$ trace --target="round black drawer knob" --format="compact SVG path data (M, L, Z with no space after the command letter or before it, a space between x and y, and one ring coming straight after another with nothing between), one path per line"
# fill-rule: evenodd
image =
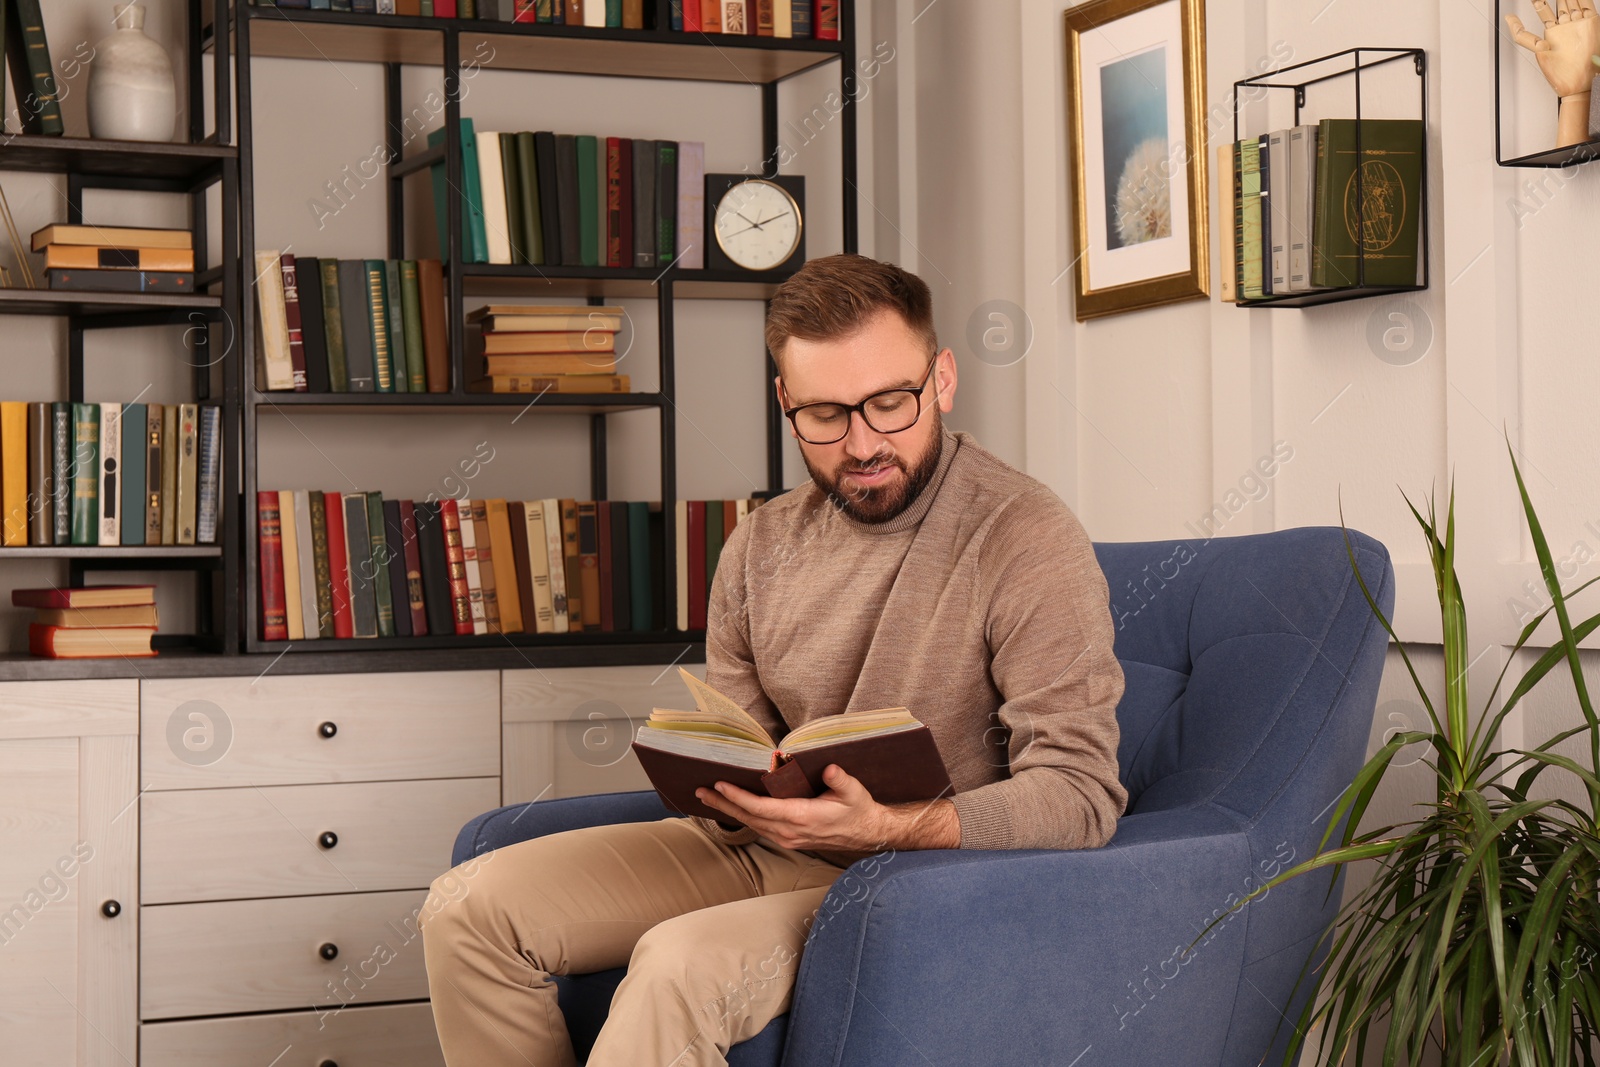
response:
M100 910L103 916L107 918L114 918L120 915L122 908L121 904L116 899L107 900L101 905Z
M337 946L332 943L323 943L319 949L319 954L321 958L327 961L333 961L338 955L339 951Z
M319 735L325 739L332 739L336 734L338 729L336 724L331 721L324 721L319 725L318 730Z
M329 850L335 847L338 843L338 838L337 834L331 831L325 831L318 836L318 845L325 850Z

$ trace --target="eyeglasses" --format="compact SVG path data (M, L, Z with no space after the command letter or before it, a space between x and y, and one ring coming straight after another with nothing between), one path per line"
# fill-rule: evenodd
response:
M849 432L851 412L859 413L867 426L878 433L886 434L902 432L914 425L920 418L922 395L937 359L936 353L917 388L895 388L874 393L855 405L826 402L807 404L784 410L783 414L789 419L797 434L803 441L813 444L831 444L843 439Z

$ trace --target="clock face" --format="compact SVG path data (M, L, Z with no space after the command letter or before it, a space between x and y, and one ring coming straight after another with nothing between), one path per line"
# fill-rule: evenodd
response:
M760 179L753 179L735 184L720 199L715 210L715 237L723 253L735 264L749 270L770 270L786 262L798 248L801 236L802 220L798 206L787 190L772 182Z

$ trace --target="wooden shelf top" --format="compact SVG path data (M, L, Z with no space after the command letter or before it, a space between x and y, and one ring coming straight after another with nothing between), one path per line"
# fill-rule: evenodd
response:
M250 19L251 54L258 56L439 66L443 63L444 28L459 30L461 62L494 69L753 84L771 83L838 58L843 52L840 42L538 24L513 24L482 20L443 19L245 6L235 10Z
M221 309L221 297L207 294L174 295L130 292L110 292L13 288L0 288L0 314L76 315L83 316L170 311L172 323L185 323L190 311L213 311Z
M71 545L0 547L0 560L22 558L46 558L112 560L126 560L133 564L153 560L205 560L220 559L223 550L220 545L208 544L204 545L182 545L148 546L141 545L93 546Z
M238 150L233 146L126 141L16 134L0 136L0 171L67 172L117 178L151 178L190 181L215 170L224 160L237 158Z
M670 280L674 297L696 299L769 299L788 274L734 270L538 266L471 263L461 265L464 295L471 297L543 297L658 298L661 281Z
M267 672L284 675L460 670L543 669L650 664L697 663L704 661L703 634L665 634L661 642L640 642L641 634L599 635L619 639L608 644L524 645L512 646L500 637L454 638L467 644L436 648L423 657L405 647L405 642L431 639L387 639L383 648L371 648L379 639L272 644L269 651L234 654L207 653L185 649L162 649L156 657L59 660L32 657L24 653L0 654L0 681L123 678L258 676ZM312 651L312 647L338 644L337 650Z
M253 393L253 401L259 411L292 406L297 412L317 412L333 414L368 413L470 412L481 413L484 408L526 408L530 413L547 414L582 415L644 410L663 407L667 401L661 393L598 394L569 394L421 393L305 393L285 392Z

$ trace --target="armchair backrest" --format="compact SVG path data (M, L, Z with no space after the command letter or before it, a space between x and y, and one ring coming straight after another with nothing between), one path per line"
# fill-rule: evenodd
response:
M1388 638L1357 585L1341 528L1309 527L1238 537L1095 545L1109 585L1117 654L1127 683L1119 709L1121 778L1129 793L1129 815L1210 802L1248 827L1281 819L1307 825L1351 781L1364 755ZM1394 603L1394 577L1387 550L1379 541L1352 529L1348 541L1369 590L1388 616Z

